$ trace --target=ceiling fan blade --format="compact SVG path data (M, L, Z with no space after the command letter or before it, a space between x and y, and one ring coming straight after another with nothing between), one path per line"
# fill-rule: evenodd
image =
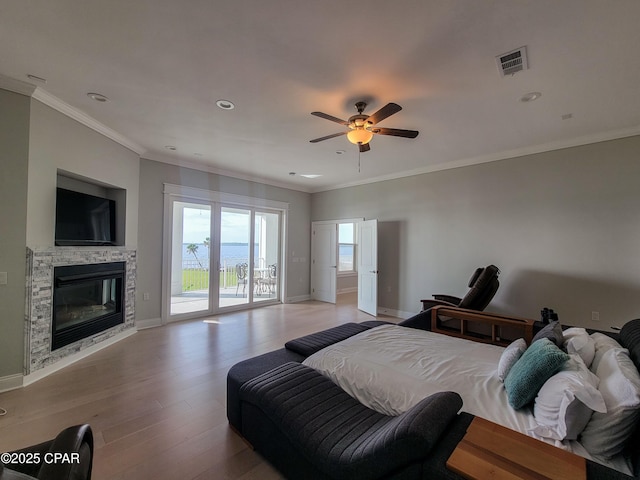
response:
M315 143L332 138L344 135L348 132L346 131L338 133L337 133L318 138L309 141L312 143Z
M402 107L397 104L393 103L389 103L383 107L373 114L367 118L367 123L373 125L378 123L388 117L402 110Z
M376 134L395 136L407 138L416 138L420 132L412 130L397 129L389 128L372 128L371 131Z
M322 112L311 112L312 115L332 121L338 123L342 125L348 125L348 122L344 120L338 118L324 113Z
M366 152L370 150L371 149L369 144L368 143L366 144L359 144L359 150L362 154L362 152Z

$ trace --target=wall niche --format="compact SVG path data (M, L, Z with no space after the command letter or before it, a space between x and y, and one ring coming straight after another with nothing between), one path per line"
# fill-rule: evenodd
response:
M110 199L115 201L116 209L115 242L115 246L124 246L126 242L126 189L121 188L93 179L74 174L74 173L61 170L57 170L56 187L99 197Z

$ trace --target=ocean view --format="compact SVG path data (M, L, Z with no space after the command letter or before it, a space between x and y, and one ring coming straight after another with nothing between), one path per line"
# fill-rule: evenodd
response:
M225 259L228 263L232 265L236 263L247 262L249 257L248 244L244 243L221 243L221 259L224 263ZM183 260L188 261L195 261L196 257L203 263L209 261L209 248L204 244L194 244L198 247L195 253L195 257L188 249L188 243L184 243L182 247L183 252ZM258 257L258 244L254 244L254 256Z

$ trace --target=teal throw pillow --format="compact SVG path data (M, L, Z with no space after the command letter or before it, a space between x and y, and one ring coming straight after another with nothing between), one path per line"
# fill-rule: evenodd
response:
M546 381L561 369L566 361L570 358L568 354L564 353L551 341L545 338L532 343L510 370L504 382L510 405L515 409L520 409L534 400L538 392Z

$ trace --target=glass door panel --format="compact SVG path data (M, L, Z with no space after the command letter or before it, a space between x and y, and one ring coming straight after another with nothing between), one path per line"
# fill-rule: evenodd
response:
M173 217L171 267L171 290L170 315L178 315L211 310L209 292L210 258L211 206L197 203L176 201L173 204Z
M251 303L253 294L253 269L249 267L253 261L254 254L250 249L251 220L252 214L251 210L238 208L221 207L220 238L220 254L219 261L220 267L219 304L220 308Z
M280 227L279 225L280 215L276 213L262 212L256 211L254 221L254 244L255 248L254 271L254 294L253 301L257 302L276 299L279 298L279 260L278 256L280 243L279 238Z

